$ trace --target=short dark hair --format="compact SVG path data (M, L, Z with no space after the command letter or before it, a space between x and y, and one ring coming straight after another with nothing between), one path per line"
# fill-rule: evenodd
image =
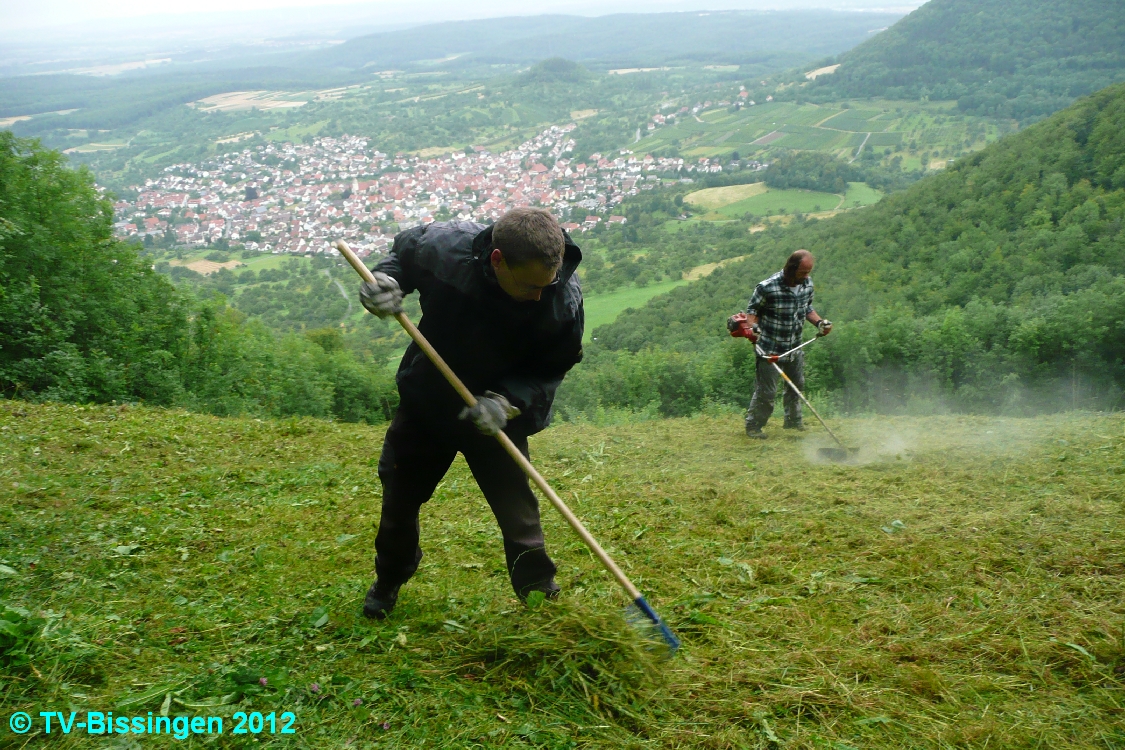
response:
M492 248L500 249L504 258L510 267L524 267L534 261L548 268L558 266L562 260L565 248L564 234L555 217L548 210L526 207L519 207L511 210L498 219L493 227Z
M801 249L792 253L786 261L783 271L783 275L786 282L791 286L795 285L796 281L796 274L799 267L806 259L813 259L812 253L805 249Z

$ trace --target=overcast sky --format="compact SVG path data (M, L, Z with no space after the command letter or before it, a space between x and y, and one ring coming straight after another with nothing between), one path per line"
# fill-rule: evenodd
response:
M102 30L120 24L134 29L139 25L157 27L181 23L191 23L214 14L251 13L260 17L267 25L323 15L326 22L356 16L366 23L382 21L388 25L474 18L551 13L594 15L625 12L652 12L686 10L830 8L842 10L908 10L922 4L922 0L536 0L532 2L525 0L417 0L407 3L397 0L375 0L357 4L354 0L190 0L181 4L157 3L146 0L0 0L0 27L7 31L81 25L93 22L96 29Z

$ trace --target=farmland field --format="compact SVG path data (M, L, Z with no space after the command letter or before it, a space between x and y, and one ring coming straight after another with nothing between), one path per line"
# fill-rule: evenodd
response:
M848 189L845 194L843 203L841 207L847 209L871 205L878 202L883 196L881 192L872 188L861 182L850 182Z
M626 287L610 292L584 297L585 325L584 341L590 341L594 330L599 326L613 322L624 309L639 307L655 296L687 283L683 280L673 280L651 284L644 287Z
M964 115L958 112L952 102L886 101L867 102L862 109L848 108L847 103L821 105L780 102L763 103L734 112L724 109L709 110L700 115L701 122L686 117L674 125L657 129L630 148L637 152L657 152L666 145L673 145L688 157L710 157L727 155L734 151L745 157L771 153L778 149L819 150L850 158L869 132L872 136L868 143L876 148L900 150L904 161L917 167L917 154L923 151L939 151L950 157L981 148L1014 128L1013 123Z
M767 192L719 208L715 213L722 217L734 219L746 214L761 215L783 212L790 213L805 213L832 210L840 203L840 196L821 192L792 189L783 190L770 188Z
M702 190L685 195L685 203L694 208L709 210L700 219L707 221L727 221L737 219L747 214L758 216L804 213L809 214L829 212L841 209L849 209L874 204L882 198L882 193L860 182L851 182L845 195L795 189L784 190L766 187L764 183L758 183ZM669 222L666 226L667 231L680 231L692 222Z
M368 622L357 614L369 579L381 491L373 473L383 428L308 420L226 419L145 408L42 405L8 401L0 403L0 606L11 656L1 677L0 714L63 709L224 716L229 735L233 711L295 712L294 735L252 737L270 747L821 748L989 747L1118 748L1125 742L1120 713L1125 702L1125 421L1120 414L1078 414L1026 419L952 417L833 420L845 440L867 448L854 465L816 463L820 429L796 436L770 424L766 442L747 442L737 414L611 426L563 424L532 438L532 459L685 642L671 661L658 662L621 618L623 595L551 508L543 510L548 548L560 566L561 600L525 610L510 594L494 520L460 458L422 512L423 563L387 622ZM31 734L26 747L86 747L83 738Z
M707 210L713 210L766 192L767 188L763 181L756 183L710 188L689 193L684 196L684 201L696 207Z

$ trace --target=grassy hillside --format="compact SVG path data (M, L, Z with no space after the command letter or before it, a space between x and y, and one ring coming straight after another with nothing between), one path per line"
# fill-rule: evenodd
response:
M1022 120L1036 119L1065 107L1075 99L1125 78L1125 4L1112 0L931 0L883 33L836 59L840 66L833 74L819 75L810 83L800 77L799 96L831 101L849 97L928 98L938 100L957 99L962 110L976 114L1018 118Z
M357 615L370 576L379 491L374 475L381 429L323 422L221 419L171 411L0 402L0 617L0 711L115 710L115 715L225 715L238 711L294 711L296 735L259 737L274 746L339 747L688 748L1121 747L1125 684L1125 509L1120 472L1125 460L1125 419L1087 414L1033 420L949 419L838 422L846 439L868 446L863 465L817 465L806 460L806 441L775 431L767 443L746 444L737 418L699 418L602 429L577 424L552 429L532 440L536 463L685 640L681 654L667 663L652 661L621 618L621 595L551 508L545 510L547 536L565 592L558 603L527 611L510 595L494 522L462 461L458 461L423 514L423 566L388 622L371 624ZM88 746L78 732L51 746Z

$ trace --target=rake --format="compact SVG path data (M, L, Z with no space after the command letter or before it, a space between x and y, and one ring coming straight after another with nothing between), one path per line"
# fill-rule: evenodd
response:
M650 605L641 593L524 455L519 450L505 433L501 432L494 436L525 474L560 513L593 554L611 574L632 601L630 621L643 623L644 634L651 638L654 633L666 649L669 657L680 647L680 640ZM476 399L408 317L401 311L393 316L470 408L476 405ZM357 273L367 282L374 283L373 275L344 241L340 240L334 245Z

